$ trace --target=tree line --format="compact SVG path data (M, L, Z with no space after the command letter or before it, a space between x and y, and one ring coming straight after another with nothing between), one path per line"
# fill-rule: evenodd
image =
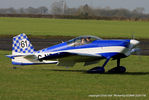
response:
M43 7L33 8L35 7L21 8L17 9L13 8L6 8L0 9L0 13L1 15L6 14L6 15L15 14L20 15L18 14L27 15L32 15L32 16L36 15L41 16L41 15L46 17L50 16L49 17L71 18L92 19L125 19L142 20L149 20L149 14L145 14L144 12L144 8L137 8L131 11L127 9L122 8L116 9L112 9L108 7L104 8L94 8L90 6L87 4L81 6L77 8L72 8L68 7L66 3L59 1L58 2L54 2L49 9L47 7L41 6Z

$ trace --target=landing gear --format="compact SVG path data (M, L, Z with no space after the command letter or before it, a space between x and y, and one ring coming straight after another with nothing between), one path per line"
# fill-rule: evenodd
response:
M108 73L122 73L126 72L126 68L122 66L120 66L120 59L121 58L117 59L117 67L115 67L109 70ZM110 59L109 57L105 62L102 67L98 66L91 69L86 72L89 73L104 73L105 71L104 66L105 68L105 66L108 62Z
M120 59L117 59L117 67L115 67L109 70L108 72L111 73L122 73L126 72L126 68L122 66L120 66Z
M122 73L126 72L126 68L122 66L117 66L119 67L115 67L109 70L108 72L111 73Z
M16 65L12 65L14 66L11 68L16 69L20 66Z
M95 67L87 71L87 73L104 73L105 71L104 67L96 66L98 67Z
M105 62L102 67L98 66L91 69L86 72L89 73L100 73L100 74L105 72L105 69L104 68L106 64L107 64L110 59L109 57Z
M13 69L16 69L18 67L13 67Z

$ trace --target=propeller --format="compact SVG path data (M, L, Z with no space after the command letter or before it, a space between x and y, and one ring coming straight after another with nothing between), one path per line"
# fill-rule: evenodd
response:
M140 59L141 51L141 50L139 46L137 45L140 44L140 41L136 40L134 34L132 34L131 37L129 49L130 49L130 54L134 54L139 56Z
M126 52L126 56L127 54L128 56L132 54L136 53L136 55L140 55L140 50L141 50L138 45L140 42L141 41L136 40L133 34L131 35L132 39L131 37L130 42L128 48L128 52Z
M140 53L141 49L138 47L131 49L130 53L131 52L132 53L136 53L136 55L140 55Z

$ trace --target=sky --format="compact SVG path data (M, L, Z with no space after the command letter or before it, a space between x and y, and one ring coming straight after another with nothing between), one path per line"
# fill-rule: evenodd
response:
M71 8L75 7L79 7L81 5L87 4L95 8L101 8L110 7L111 9L120 8L126 8L130 10L132 10L138 7L142 7L145 8L145 13L149 13L149 0L63 0L64 1L66 1L67 6ZM0 0L0 8L8 8L12 7L17 8L21 8L34 7L36 8L41 6L45 6L50 9L50 5L51 6L53 2L58 1L62 1L62 0Z

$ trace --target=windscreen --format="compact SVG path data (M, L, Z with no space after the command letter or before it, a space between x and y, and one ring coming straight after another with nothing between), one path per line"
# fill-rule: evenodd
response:
M100 40L102 39L94 36L81 36L79 37L78 37L68 41L68 43L67 41L68 45L73 46L78 46L88 44L96 40Z

